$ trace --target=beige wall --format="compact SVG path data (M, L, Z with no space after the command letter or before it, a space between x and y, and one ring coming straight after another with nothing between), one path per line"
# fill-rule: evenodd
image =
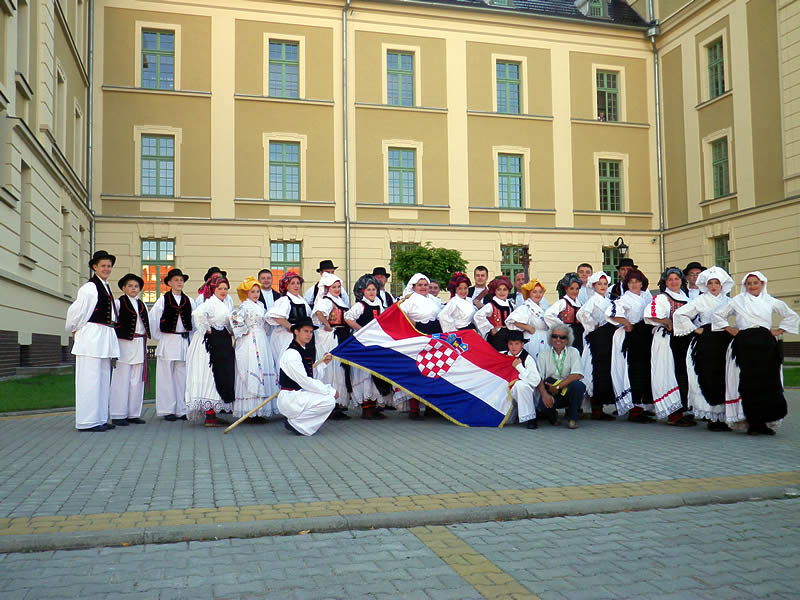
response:
M782 78L780 88L782 104L781 116L782 122L784 156L783 157L784 195L788 197L800 193L800 84L800 33L800 0L777 0L778 41L780 50L779 57L779 66Z
M662 82L669 82L671 92L663 96L663 118L662 125L664 150L663 154L664 169L666 208L666 226L674 227L688 223L685 141L682 58L681 48L678 47L662 56Z

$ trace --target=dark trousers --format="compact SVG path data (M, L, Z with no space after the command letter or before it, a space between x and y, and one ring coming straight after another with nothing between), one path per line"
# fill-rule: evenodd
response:
M581 380L577 380L568 385L565 395L558 394L554 395L555 402L553 408L546 408L540 397L537 403L537 413L547 418L555 409L566 408L567 420L577 420L579 411L584 398L586 389L585 385Z

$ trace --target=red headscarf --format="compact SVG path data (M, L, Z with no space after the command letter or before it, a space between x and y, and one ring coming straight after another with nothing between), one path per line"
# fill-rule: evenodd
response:
M499 285L505 285L510 292L515 288L509 279L509 278L503 275L501 275L494 278L488 285L488 293L492 295L492 296L496 295L496 290Z
M288 285L291 280L296 278L300 281L301 285L305 282L302 277L296 272L292 271L287 271L284 275L279 282L279 292L284 295L287 293Z
M447 285L447 288L450 292L452 298L456 295L456 289L460 283L465 282L468 287L471 286L471 282L469 278L465 273L456 271L453 275Z
M219 285L224 282L230 289L230 284L227 278L223 276L219 273L215 273L197 291L202 294L205 300L209 299Z

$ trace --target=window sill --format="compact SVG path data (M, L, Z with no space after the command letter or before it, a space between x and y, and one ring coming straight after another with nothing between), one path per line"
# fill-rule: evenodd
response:
M106 91L128 93L135 93L150 94L172 96L197 97L211 97L211 91L177 90L172 90L123 86L107 85L103 85L101 90Z
M704 200L699 203L699 207L705 207L713 205L717 203L728 201L737 197L737 192L733 192L726 195Z
M0 110L6 110L10 102L10 101L5 90L4 85L0 81Z
M733 90L732 88L727 90L720 95L708 100L706 100L696 105L695 108L697 110L704 108L732 95Z
M272 96L267 96L235 93L234 98L236 99L254 101L272 102L277 103L308 105L316 105L320 104L325 105L333 105L335 101L331 100L318 99L300 98L288 98Z
M387 208L394 209L421 210L448 210L451 208L447 205L435 205L387 203L357 203L356 207L373 208Z
M399 106L383 104L375 104L369 103L358 102L354 103L357 108L376 109L413 112L444 113L448 112L447 108L415 106Z
M595 119L571 118L572 123L591 124L603 126L622 127L646 129L650 129L650 125L646 123L629 122L619 121L602 121Z
M10 189L5 185L0 187L0 202L6 204L7 206L16 210L18 205L20 201L19 197Z
M205 197L162 196L152 195L137 195L115 194L101 194L100 197L102 200L129 201L158 201L202 203L211 203L211 197Z
M17 88L20 92L27 100L31 100L34 96L34 92L23 73L16 71L15 74L15 83Z
M551 214L555 214L557 210L553 209L525 208L514 208L498 207L470 206L467 208L471 211L482 212L517 212L528 213Z
M468 110L466 114L483 117L494 117L529 120L553 121L554 117L551 115L541 115L522 113L507 113L483 111L472 110Z
M32 270L36 267L37 261L23 254L18 254L18 259L20 266Z
M586 216L594 216L598 215L605 216L640 217L653 217L653 212L640 212L618 211L590 210L574 210L572 214Z
M331 206L335 205L335 201L319 201L297 200L269 200L261 198L234 198L234 203L249 204L254 204L272 206L292 206L296 205L309 206Z

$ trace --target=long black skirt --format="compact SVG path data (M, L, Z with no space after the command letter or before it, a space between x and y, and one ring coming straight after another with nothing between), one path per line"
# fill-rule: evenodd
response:
M726 353L732 337L727 331L712 331L711 324L703 325L703 334L691 334L695 342L691 348L691 355L701 392L707 403L712 406L719 406L725 404L726 372Z
M235 402L235 353L231 335L226 329L220 330L212 328L210 332L205 334L204 343L209 356L209 362L215 382L215 387L223 402L229 404Z
M345 326L336 326L334 329L334 334L337 340L337 345L342 343L353 334L349 326L343 325ZM345 375L345 383L348 394L353 392L351 376L351 369L350 364L342 363L343 370Z
M613 343L613 337L617 326L607 323L586 335L586 339L592 354L593 404L615 404L615 395L611 375L611 367Z
M633 405L653 404L650 373L651 365L652 326L641 321L633 325L632 331L626 332L622 350L627 359Z
M420 333L431 335L437 333L442 333L441 325L438 320L434 320L425 323L415 322L415 327Z
M733 353L740 370L739 391L745 416L750 425L772 422L781 419L787 415L788 410L780 377L780 368L783 361L783 344L775 338L768 329L761 327L750 329L742 329L733 339Z
M585 330L582 324L578 322L570 324L574 336L574 340L572 346L576 348L581 355L583 351L583 338Z
M487 335L486 340L493 348L499 352L508 351L508 342L509 330L505 327L500 327L495 335L490 332Z
M692 335L678 336L670 333L670 347L673 356L675 376L678 384L682 407L685 411L688 407L688 376L686 360L687 353L692 340Z

